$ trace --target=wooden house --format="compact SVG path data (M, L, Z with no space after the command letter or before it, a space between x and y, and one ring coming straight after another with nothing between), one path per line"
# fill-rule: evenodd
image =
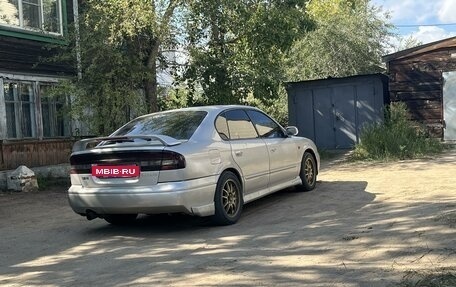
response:
M402 101L408 106L412 119L424 124L427 128L431 135L446 140L456 140L456 37L453 37L412 48L384 56L383 59L387 66L387 71L389 78L390 101Z
M66 45L65 38L69 26L74 20L77 15L77 0L0 0L0 170L13 169L20 165L26 165L30 167L67 162L71 148L73 128L70 120L65 113L65 106L69 104L68 96L52 97L48 95L49 88L60 80L64 78L75 74L75 70L65 63L54 63L42 61L55 52L49 48L49 44Z

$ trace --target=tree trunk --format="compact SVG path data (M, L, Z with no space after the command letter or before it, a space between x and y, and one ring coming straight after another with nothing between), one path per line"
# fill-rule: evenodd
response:
M161 43L160 41L167 30L171 20L174 10L180 2L179 0L170 0L167 8L163 16L162 22L159 26L157 37L151 41L150 46L150 52L148 56L147 63L147 69L149 73L149 78L145 82L145 93L147 108L150 113L158 111L158 93L157 70L157 60ZM152 5L154 5L154 1L152 1Z
M158 55L160 42L157 39L151 42L151 50L148 59L147 64L147 68L149 73L149 77L145 80L145 95L146 99L147 109L149 113L158 112L158 94L157 71L157 63L156 65Z

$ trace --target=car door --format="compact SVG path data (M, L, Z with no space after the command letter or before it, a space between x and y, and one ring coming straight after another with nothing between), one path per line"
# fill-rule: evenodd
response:
M269 186L272 187L292 181L298 176L299 170L299 164L301 160L298 156L298 146L292 138L287 136L281 127L273 120L265 114L256 110L247 110L247 113L254 125L259 135L265 142L268 150L270 163L269 162L270 169Z
M248 196L246 202L250 198L248 195L263 190L267 189L269 180L269 160L268 151L265 143L258 135L252 123L246 113L243 109L232 109L220 115L218 120L225 118L227 126L228 137L230 142L232 155L233 159L240 168L245 181L244 186L244 194Z

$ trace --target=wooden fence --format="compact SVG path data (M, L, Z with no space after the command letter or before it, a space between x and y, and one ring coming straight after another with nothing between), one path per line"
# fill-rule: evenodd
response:
M10 141L0 141L0 170L16 169L19 165L24 165L28 167L33 167L58 164L64 163L68 163L72 148L73 143L77 140L73 139L47 139L45 140L32 140Z

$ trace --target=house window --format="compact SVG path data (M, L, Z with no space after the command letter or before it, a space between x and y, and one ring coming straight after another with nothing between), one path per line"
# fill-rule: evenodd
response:
M7 138L28 138L36 136L35 109L35 95L32 82L15 82L5 81L3 89L4 89L5 104L7 131Z
M65 96L58 96L50 94L50 88L53 86L47 85L40 85L41 106L42 120L43 133L43 137L56 137L69 136L69 120L66 116L65 110L66 104Z
M35 30L58 34L62 34L62 21L61 0L0 0L1 5L0 10L0 25L15 27L26 29Z

